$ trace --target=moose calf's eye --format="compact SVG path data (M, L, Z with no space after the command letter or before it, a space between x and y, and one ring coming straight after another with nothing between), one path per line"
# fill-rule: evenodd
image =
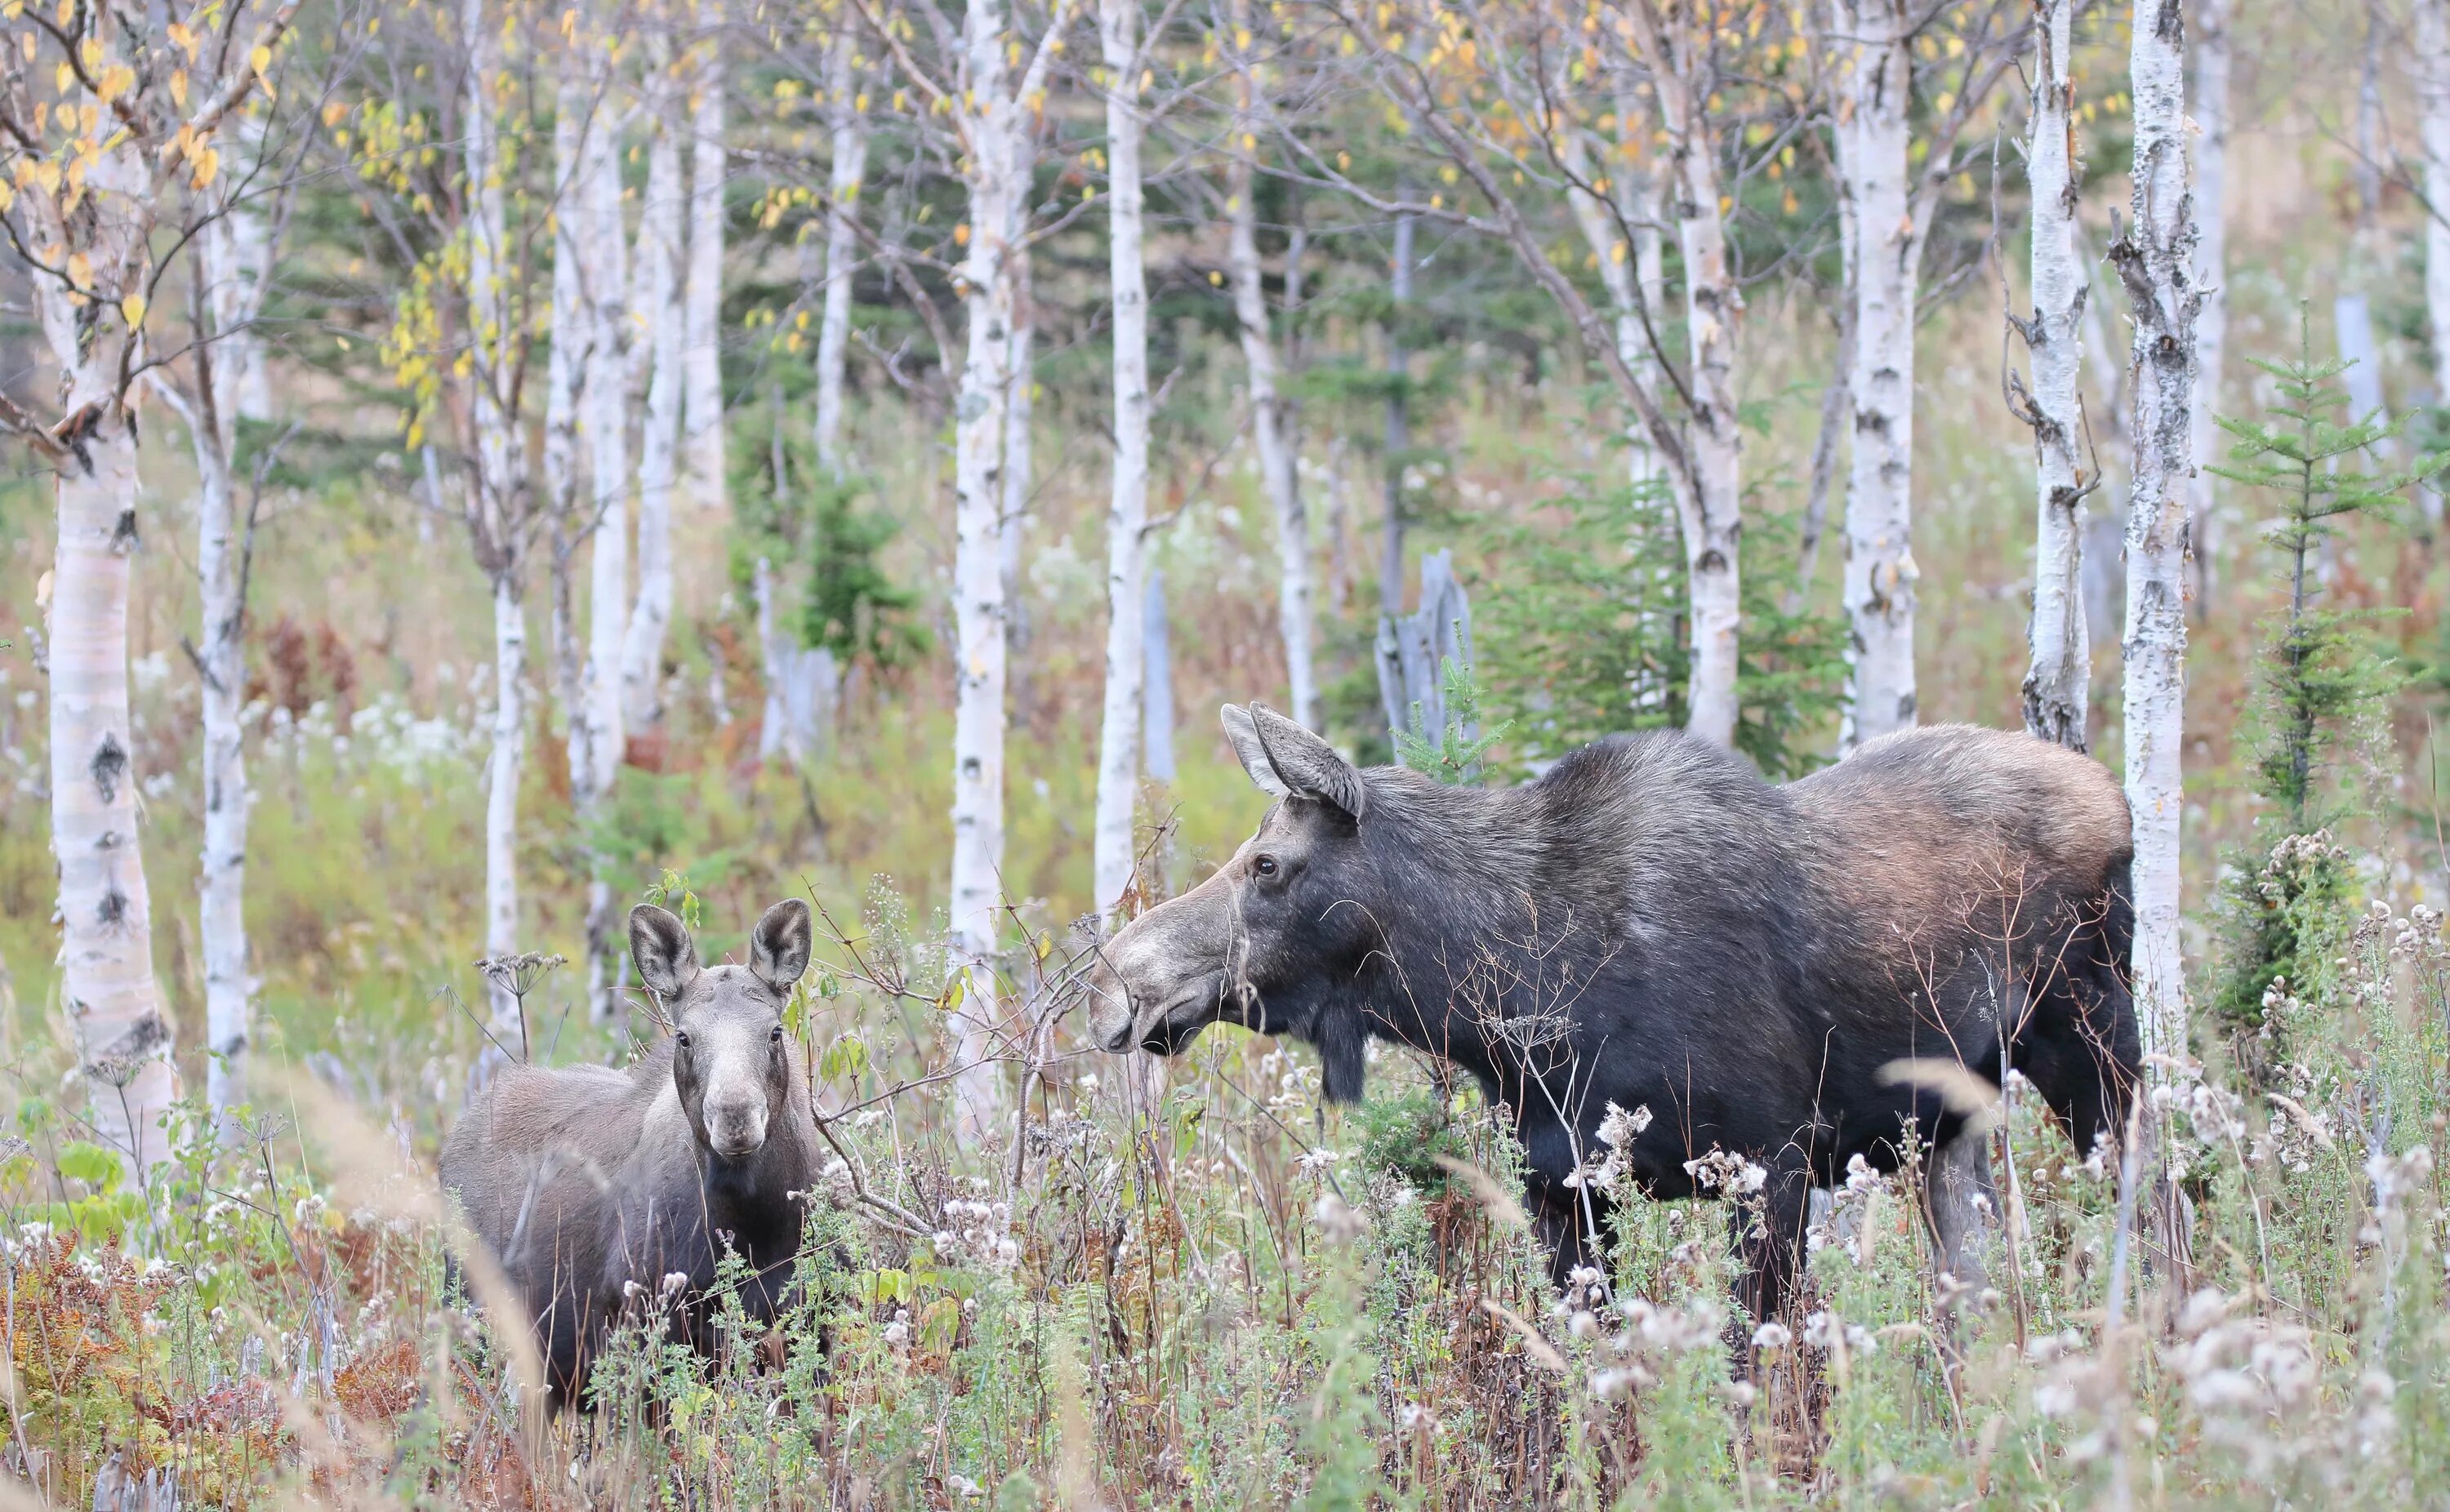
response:
M1277 875L1279 868L1278 863L1273 856L1262 855L1254 858L1254 868L1256 875L1265 878L1272 878Z
M679 1050L686 1051L691 1047L691 1037L685 1030L675 1033L675 1040L676 1046Z
M769 1043L779 1045L784 1041L784 1028L778 1023L769 1031Z

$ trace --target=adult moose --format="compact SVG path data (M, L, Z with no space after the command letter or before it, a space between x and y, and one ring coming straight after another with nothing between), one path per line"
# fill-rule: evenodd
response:
M1943 1057L1997 1078L2003 1058L2032 1080L2080 1147L2118 1125L2140 1054L2122 968L2130 937L2129 814L2116 782L2096 763L2022 734L1944 726L1888 736L1800 782L1775 787L1736 754L1673 731L1613 737L1566 756L1536 783L1509 789L1451 788L1402 768L1357 769L1312 732L1256 704L1222 709L1226 730L1252 780L1280 800L1230 862L1191 892L1148 911L1116 936L1095 976L1091 1031L1104 1049L1177 1054L1219 1019L1316 1046L1329 1099L1357 1100L1371 1035L1449 1058L1511 1112L1527 1155L1529 1196L1560 1284L1604 1241L1605 1199L1566 1178L1598 1160L1597 1129L1610 1104L1652 1115L1622 1153L1635 1180L1660 1198L1704 1194L1689 1163L1719 1150L1764 1167L1760 1223L1739 1226L1750 1269L1743 1301L1760 1318L1789 1301L1809 1189L1837 1179L1854 1154L1895 1170L1905 1119L1944 1147L1966 1128L1933 1088L1896 1076L1896 1062Z
M673 1328L705 1348L718 1267L728 1250L748 1263L739 1296L749 1318L770 1323L786 1305L802 1240L804 1196L819 1186L818 1138L803 1054L780 1015L812 951L811 917L807 903L791 899L768 909L751 933L749 964L701 967L688 928L666 909L641 904L630 917L631 946L640 978L671 1030L628 1069L506 1067L462 1115L442 1150L441 1177L528 1309L545 1356L549 1386L556 1405L576 1399L605 1330L630 1306L669 1308Z

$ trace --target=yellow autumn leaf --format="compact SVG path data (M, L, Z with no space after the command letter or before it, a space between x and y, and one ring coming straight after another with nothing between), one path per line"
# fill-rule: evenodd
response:
M12 207L15 195L13 188L4 181L0 181L0 213L5 213Z
M66 269L72 284L79 287L90 285L92 279L90 260L87 253L80 251L70 255L66 263Z
M188 87L188 77L185 69L178 69L173 71L170 81L170 88L174 103L177 107L184 109L186 102Z
M208 188L218 175L218 153L214 148L206 147L193 156L194 170L191 179L191 185L198 189Z
M98 83L97 92L103 104L109 104L133 87L135 80L134 70L125 64L113 64L104 71Z
M75 79L75 68L68 62L64 61L57 65L54 71L55 92L64 96L71 89Z
M133 331L142 324L147 307L146 298L140 293L131 293L123 298L120 303L120 310L126 326Z
M271 66L272 56L270 48L266 46L260 44L252 48L249 55L250 67L259 74L267 73Z

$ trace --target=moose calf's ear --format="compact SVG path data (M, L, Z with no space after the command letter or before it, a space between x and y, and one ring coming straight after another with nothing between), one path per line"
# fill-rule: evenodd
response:
M787 995L806 971L811 954L812 940L811 912L807 902L793 898L774 904L761 917L751 936L750 971L778 995Z
M643 984L660 1004L671 1004L699 974L699 964L693 942L683 921L668 911L652 904L639 904L630 916L630 935L632 957Z
M1267 763L1293 795L1328 803L1357 823L1364 817L1368 798L1359 771L1315 733L1256 702L1248 707L1254 734Z

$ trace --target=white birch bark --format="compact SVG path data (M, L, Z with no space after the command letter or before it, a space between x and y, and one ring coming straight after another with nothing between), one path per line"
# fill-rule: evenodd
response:
M620 156L621 119L612 99L613 75L599 48L591 73L591 115L581 143L577 209L583 233L577 244L588 331L582 391L582 421L588 451L590 565L587 641L580 708L572 722L571 758L574 804L583 822L594 820L614 785L625 747L622 670L630 605L628 273ZM585 924L588 1000L593 1020L609 1023L620 1016L621 946L613 936L614 897L606 857L592 857Z
M2450 397L2450 0L2415 0L2416 48L2424 223L2425 269L2424 287L2436 394Z
M972 0L962 17L962 75L954 111L962 133L969 236L960 273L967 327L956 408L955 634L957 665L950 919L955 946L971 967L969 989L959 1012L959 1055L965 1068L955 1084L959 1124L973 1138L992 1127L1004 1102L1003 1079L986 1058L994 1050L993 1030L1000 1011L990 964L1000 938L1003 838L1008 610L1003 564L1007 411L1012 384L1020 261L1028 251L1018 242L1027 103L1050 56L1043 43L1018 84L1011 66L1021 51L1001 0Z
M1624 135L1614 151L1602 157L1580 131L1563 132L1560 144L1574 186L1567 194L1569 207L1586 246L1598 266L1612 310L1614 343L1623 365L1644 383L1654 380L1654 360L1643 312L1658 317L1664 295L1663 244L1658 226L1660 205L1652 177L1635 165L1641 107L1630 89L1620 89L1617 108ZM1626 424L1628 483L1638 499L1644 499L1660 481L1659 461L1647 427L1638 415ZM1644 680L1630 690L1630 705L1639 710L1659 707L1665 689ZM1646 624L1656 617L1650 606L1663 597L1644 591L1641 595Z
M1681 29L1671 44L1678 67L1659 72L1654 83L1667 134L1674 180L1671 195L1684 273L1691 415L1687 434L1692 483L1678 496L1687 567L1692 645L1687 729L1721 746L1732 745L1740 713L1738 684L1740 623L1740 441L1737 415L1736 343L1743 301L1731 274L1713 138L1702 107L1689 86L1693 49L1709 42Z
M677 479L684 378L685 317L681 300L684 191L671 66L668 57L657 57L649 92L649 166L632 288L647 328L648 382L638 464L639 498L636 544L637 586L624 642L622 670L623 721L627 731L640 731L660 721L663 652L673 604L671 506Z
M1839 741L1841 754L1866 741L1915 725L1916 707L1914 647L1916 569L1911 546L1911 507L1915 310L1921 242L1910 204L1909 166L1913 67L1909 46L1914 21L1902 0L1836 0L1838 91L1837 141L1842 192L1850 201L1855 343L1848 390L1852 422L1841 596L1849 619L1849 680Z
M1228 167L1229 262L1240 344L1249 372L1254 444L1262 486L1275 523L1278 550L1278 623L1287 667L1291 713L1304 727L1319 728L1320 717L1313 654L1313 610L1307 517L1296 467L1289 404L1279 391L1277 347L1265 298L1262 264L1256 243L1255 171L1252 156L1259 131L1255 67L1237 51L1235 60L1237 99L1233 153ZM1233 18L1237 31L1249 29L1249 0L1237 0ZM1298 277L1297 267L1289 273L1289 287Z
M496 646L496 704L487 772L486 840L486 953L495 958L517 954L520 925L516 875L517 801L522 773L525 721L526 631L520 587L515 574L497 575L493 592ZM502 1047L525 1059L528 1053L517 1000L497 987L493 990L493 1034Z
M851 315L857 231L856 216L866 159L865 132L854 77L857 33L846 27L833 39L827 61L826 87L831 157L826 222L825 282L817 349L815 443L821 463L839 476L846 471L841 442L845 378Z
M2207 611L2218 566L2216 508L2219 481L2206 464L2216 460L2222 449L2217 422L2226 331L2226 163L2230 126L2230 75L2229 0L2197 0L2193 51L2193 92L2190 113L2198 132L2193 143L2198 229L2197 282L2204 299L2196 328L2199 392L2192 426L2193 459L2197 468L2189 496L2198 616ZM2418 0L2421 26L2422 9L2435 0Z
M2027 418L2034 430L2036 459L2036 538L2033 607L2029 628L2029 665L2022 688L2024 725L2035 735L2080 751L2086 749L2090 652L2082 591L2084 489L2077 448L2081 430L2078 391L2087 283L2077 250L2071 44L2072 0L2036 0L2035 47L2026 154L2032 203L2031 280L2034 307L2031 320L2017 323L2028 346L2032 378Z
M189 418L198 473L198 571L202 613L196 656L200 667L203 747L204 834L201 859L199 928L205 994L208 1103L219 1114L243 1101L252 992L243 909L245 851L251 802L244 766L243 713L245 681L243 624L247 545L237 513L230 460L235 430L232 398L219 392L220 372L209 346L200 351L197 402ZM210 254L199 245L198 277L210 279Z
M2145 1053L2183 1056L2188 1040L2180 933L2187 571L2196 321L2201 297L2195 279L2196 234L2188 183L2184 21L2175 0L2156 0L2134 9L2130 55L2134 138L2131 223L2109 254L2128 292L2134 328L2130 363L2132 467L2126 526L2127 598L2124 643L2125 785L2134 825L2131 885L2136 919L2131 971Z
M720 362L722 277L725 242L724 189L727 169L725 73L721 7L710 4L707 10L714 32L695 50L693 132L688 208L684 373L685 437L689 496L696 507L720 511L728 507L722 381Z
M1021 577L1024 543L1033 492L1034 348L1035 327L1031 270L1025 257L1014 266L1015 290L1003 435L1002 501L999 551L1006 610L1006 636L1008 666L1008 707L1026 720L1030 692L1026 655L1031 630ZM1026 184L1028 171L1023 168L1014 182ZM1013 236L1017 242L1022 231L1017 219Z
M508 284L512 270L495 108L496 86L502 65L500 33L486 17L484 0L461 0L462 40L469 56L463 151L468 193L470 363L470 453L474 473L468 504L474 543L492 586L495 610L496 701L488 774L485 892L486 953L495 957L515 954L520 941L516 864L517 798L523 753L525 650L521 524L513 515L515 419L508 402L510 343L515 339ZM524 1051L517 1002L497 985L491 989L491 1030L497 1043L515 1054Z
M225 351L217 359L218 398L240 418L264 421L273 416L273 403L263 343L255 324L270 275L272 228L260 182L251 192L225 198L224 213L208 227L200 241L217 242L210 254L214 262L215 331ZM241 112L234 126L243 163L262 166L265 118L254 111ZM218 183L225 188L234 187L233 176L225 173Z
M1100 917L1115 923L1132 880L1135 850L1134 816L1138 786L1144 665L1144 547L1149 463L1148 312L1142 231L1141 124L1137 114L1138 0L1099 0L1098 22L1105 78L1111 302L1113 311L1114 455L1107 522L1107 628L1094 832L1095 897ZM1237 252L1247 233L1244 220L1235 221ZM1245 313L1245 352L1252 345Z
M117 342L104 341L83 355L65 290L45 279L37 289L53 354L68 376L68 413L98 407L79 456L65 458L56 481L57 542L48 630L52 844L60 872L62 993L89 1085L96 1134L142 1174L167 1151L160 1118L176 1095L171 1038L149 957L150 898L142 863L128 699L126 624L137 516L136 442L130 418L112 397Z

